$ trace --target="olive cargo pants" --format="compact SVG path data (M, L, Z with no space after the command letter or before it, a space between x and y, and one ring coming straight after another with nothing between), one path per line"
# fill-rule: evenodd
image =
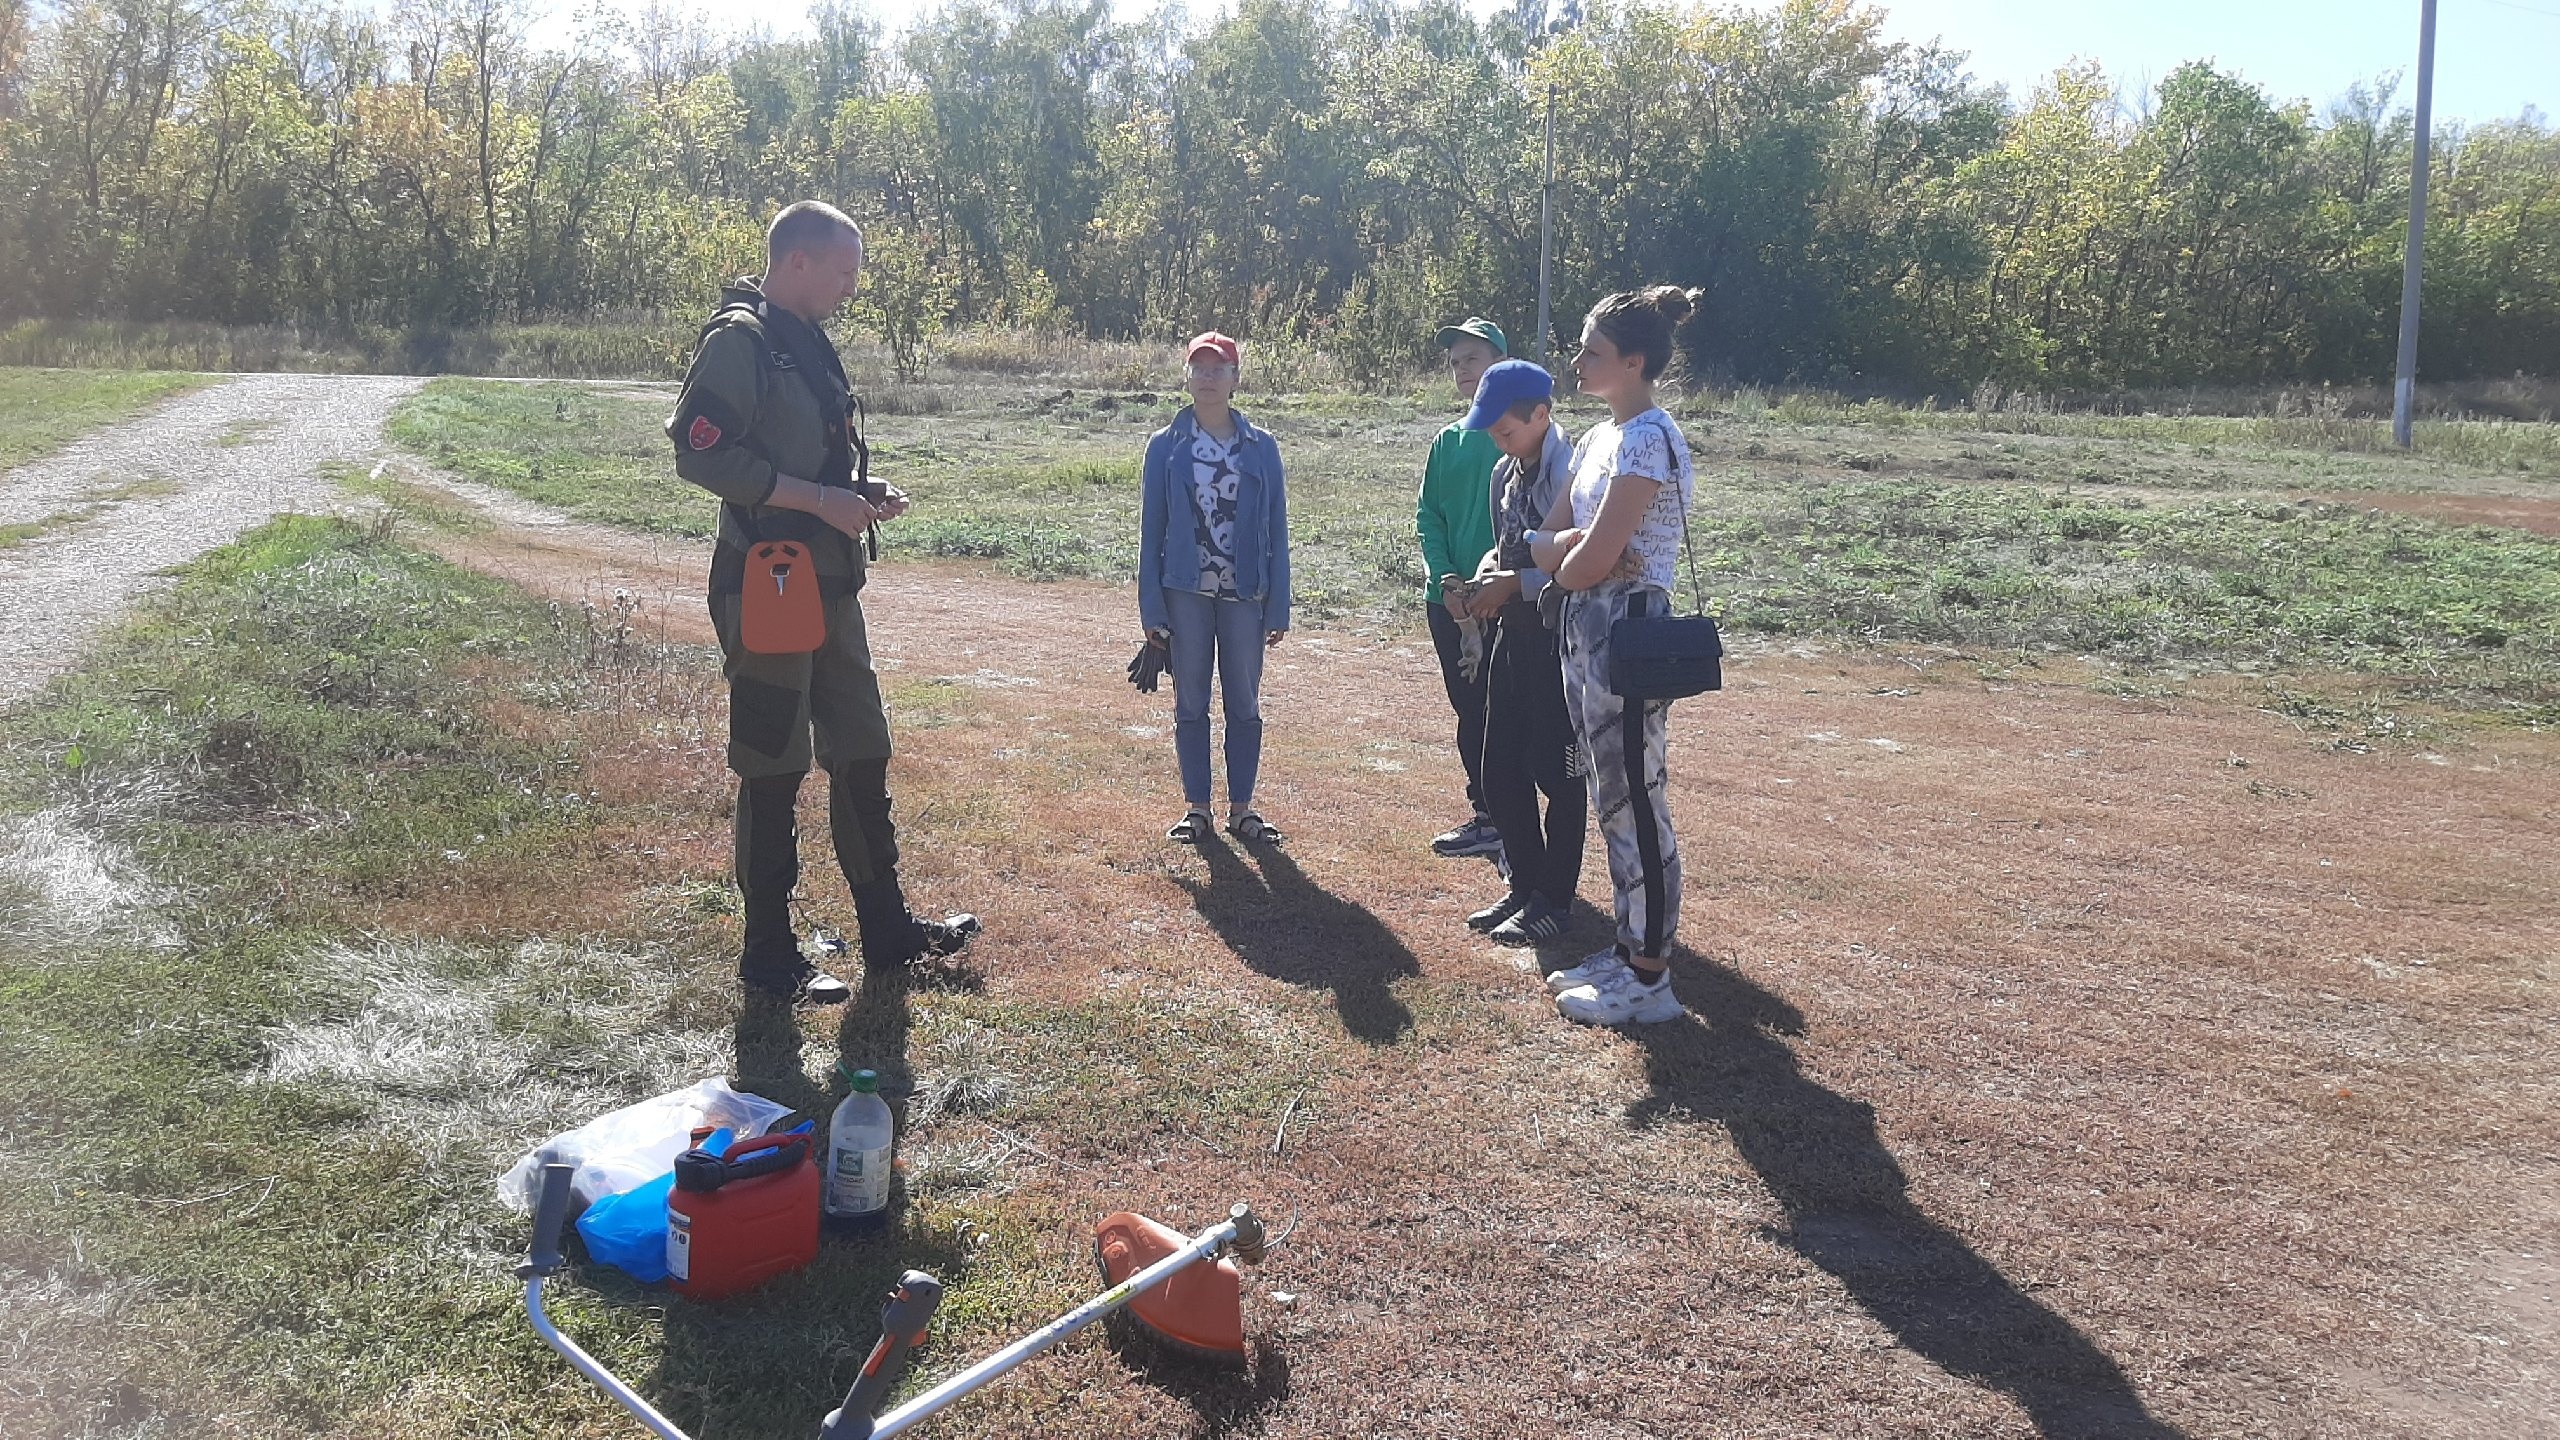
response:
M895 903L898 854L886 777L891 745L884 701L872 663L858 592L850 591L825 601L826 640L817 651L770 656L748 652L740 641L740 596L713 593L709 603L730 689L729 766L740 778L734 837L736 873L744 902L746 931L740 967L747 974L788 972L802 963L788 905L800 874L795 806L802 778L813 765L829 774L831 836L839 865L863 912L866 933L906 919L902 900Z

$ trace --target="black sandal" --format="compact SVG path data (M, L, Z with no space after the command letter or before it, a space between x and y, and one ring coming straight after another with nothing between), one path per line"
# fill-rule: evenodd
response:
M1228 821L1226 828L1228 833L1249 845L1257 844L1279 846L1286 840L1283 833L1263 819L1258 813L1249 811Z
M1193 809L1167 831L1167 838L1178 843L1191 844L1207 838L1214 821L1210 813L1204 810Z

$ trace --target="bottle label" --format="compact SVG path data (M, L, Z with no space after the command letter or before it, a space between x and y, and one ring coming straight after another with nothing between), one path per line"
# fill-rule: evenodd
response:
M892 1148L887 1146L872 1148L841 1146L835 1148L826 1201L827 1212L839 1216L862 1216L885 1209L889 1201Z
M678 1281L689 1280L690 1238L691 1217L671 1210L668 1217L666 1266L670 1279Z

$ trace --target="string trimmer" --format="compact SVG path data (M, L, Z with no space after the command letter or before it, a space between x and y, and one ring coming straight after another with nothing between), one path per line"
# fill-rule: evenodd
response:
M881 1334L841 1406L822 1421L819 1440L889 1440L1105 1316L1124 1315L1149 1336L1175 1352L1241 1365L1245 1357L1238 1261L1258 1265L1272 1243L1248 1205L1238 1202L1225 1220L1189 1237L1144 1216L1122 1211L1098 1224L1094 1253L1110 1288L885 1414L875 1414L921 1342L943 1294L940 1282L925 1272L908 1271L894 1287L883 1310ZM566 1267L560 1248L574 1166L545 1165L528 1258L516 1273L526 1282L525 1303L533 1329L556 1351L663 1440L691 1438L552 1324L542 1304L543 1283Z

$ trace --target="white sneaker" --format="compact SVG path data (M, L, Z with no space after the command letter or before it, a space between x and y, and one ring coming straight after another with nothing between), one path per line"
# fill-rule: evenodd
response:
M1624 971L1629 967L1615 947L1596 953L1574 966L1550 973L1545 978L1549 994L1557 994L1598 982L1614 972Z
M1502 848L1499 830L1487 816L1477 815L1467 822L1435 837L1432 843L1434 854L1452 858L1487 854L1500 855Z
M1580 1023L1605 1026L1658 1023L1678 1018L1687 1013L1672 991L1667 974L1649 986L1638 981L1632 969L1623 966L1597 982L1565 991L1556 998L1557 1009L1567 1018Z

